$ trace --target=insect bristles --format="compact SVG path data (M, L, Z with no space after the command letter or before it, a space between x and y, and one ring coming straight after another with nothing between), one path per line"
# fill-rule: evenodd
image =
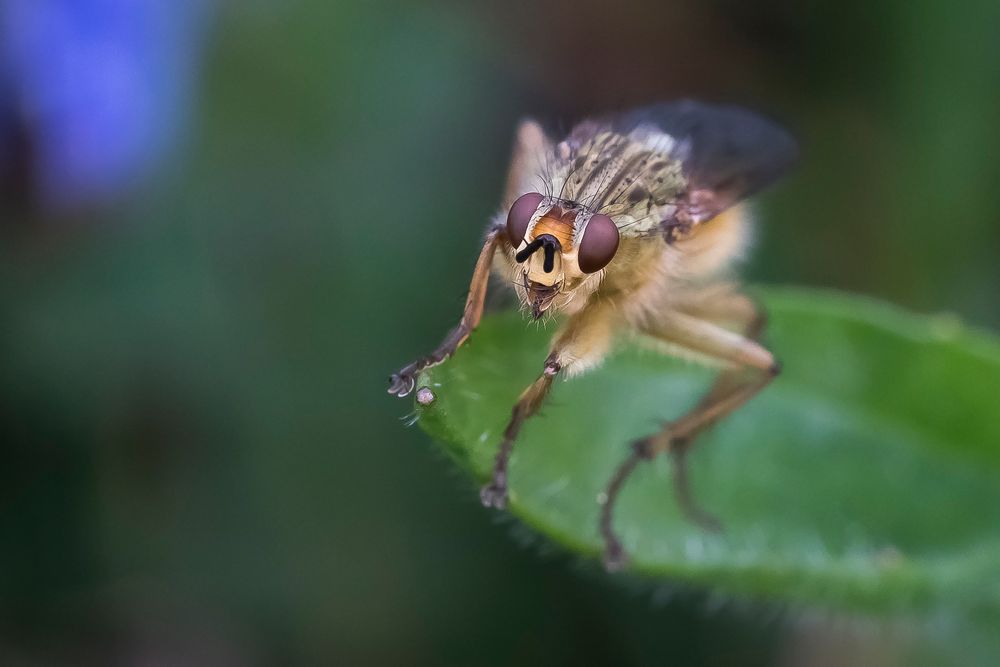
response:
M604 545L605 566L614 572L628 564L626 546L637 546L637 521L614 516L615 498L638 464L669 452L680 457L704 431L763 391L778 374L779 362L760 341L762 314L758 305L724 275L744 253L750 222L740 203L772 182L793 163L797 151L790 135L765 119L739 109L680 101L580 123L558 137L546 136L536 122L525 121L518 132L504 207L489 229L474 270L462 319L434 351L402 367L390 377L389 394L402 397L416 390L421 371L446 361L469 337L482 316L491 271L512 287L527 325L548 330L550 321L560 322L538 377L521 392L501 437L490 482L480 490L480 501L499 510L507 505L510 462L522 424L543 408L555 377L571 378L600 365L617 339L630 334L656 344L648 348L684 359L719 364L719 372L702 399L679 418L671 419L627 450L624 462L611 470L598 528ZM675 498L687 517L704 526L707 512L698 512L679 462ZM827 546L820 543L810 554L819 562L827 558ZM701 539L686 545L700 554ZM420 416L414 413L405 418L411 425Z

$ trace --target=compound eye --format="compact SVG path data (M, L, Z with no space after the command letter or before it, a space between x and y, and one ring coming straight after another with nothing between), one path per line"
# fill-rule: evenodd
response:
M507 219L506 231L512 246L516 249L524 238L527 228L543 197L540 193L529 193L521 196L512 204Z
M602 214L595 214L590 219L584 232L578 251L578 263L581 270L588 274L596 272L605 267L615 255L619 245L619 233L616 226L609 216Z

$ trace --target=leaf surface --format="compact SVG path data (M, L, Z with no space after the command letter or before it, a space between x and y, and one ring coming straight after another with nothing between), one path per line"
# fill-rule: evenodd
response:
M702 436L689 457L692 486L700 504L723 521L725 532L713 535L682 518L673 500L668 459L641 465L628 484L616 509L616 527L631 558L629 571L645 576L696 584L724 593L859 610L925 609L951 605L997 613L1000 602L1000 344L988 335L967 329L951 316L921 317L863 298L805 290L771 289L763 294L771 319L764 341L783 363L784 373L752 402ZM693 405L710 384L713 371L630 344L585 376L556 384L545 409L524 426L510 467L510 511L525 523L570 551L596 557L603 548L597 529L599 495L633 439L655 431L661 421L675 418ZM418 422L481 484L489 476L498 441L517 396L539 373L552 335L511 312L486 317L468 344L447 362L424 373L418 386L431 386L436 400L417 409Z

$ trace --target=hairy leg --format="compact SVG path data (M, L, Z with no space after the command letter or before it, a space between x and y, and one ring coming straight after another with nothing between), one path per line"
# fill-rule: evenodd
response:
M512 416L504 431L495 461L491 482L481 489L480 497L484 506L502 509L506 506L507 494L507 471L514 444L524 422L540 408L549 391L554 378L561 370L557 354L552 352L546 361L542 374L528 387L524 390L512 410Z
M500 509L506 506L508 483L508 467L514 444L525 421L537 412L545 399L557 374L564 373L569 376L577 375L598 364L606 355L613 335L615 316L613 308L607 304L596 304L571 318L556 335L541 375L523 391L513 409L498 450L491 482L482 488L480 496L484 506Z
M468 296L460 324L451 330L439 346L431 353L405 366L390 377L389 393L401 397L413 392L417 377L421 371L444 361L460 347L479 323L483 310L490 271L495 253L502 240L502 226L495 226L489 232L473 273ZM544 160L549 143L539 125L533 121L527 120L521 122L516 134L510 169L508 174L504 197L504 206L508 206L522 193L529 175L536 172Z
M713 323L682 312L672 313L646 332L663 340L727 364L729 368L721 373L709 391L692 410L673 422L667 423L661 431L633 443L631 453L615 472L604 495L599 529L605 542L605 565L610 571L623 567L625 555L613 528L613 506L626 480L642 460L649 460L661 453L669 453L673 459L674 492L679 506L688 518L709 529L717 530L720 526L715 519L696 505L691 494L686 465L686 454L697 436L712 424L740 407L770 383L780 369L770 352L755 342L766 322L763 315L747 298L718 302L718 308L712 311L703 305L699 315L726 321L743 319L745 335L736 334Z
M478 324L481 318L487 290L490 270L497 247L500 242L499 229L495 228L489 232L476 264L471 281L468 295L460 323L450 331L439 346L430 354L420 358L400 369L390 377L388 393L401 397L408 395L415 387L417 377L421 371L442 362L454 353L465 341Z

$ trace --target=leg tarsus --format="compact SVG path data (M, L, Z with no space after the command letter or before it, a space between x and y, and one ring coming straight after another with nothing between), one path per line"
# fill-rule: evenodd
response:
M482 504L486 507L500 510L505 509L507 502L508 489L507 482L507 468L513 448L513 439L506 434L500 445L495 461L491 482L480 489L480 497ZM519 418L516 406L512 418L512 424ZM508 426L508 433L511 427Z
M614 506L625 482L641 460L648 459L648 447L644 446L644 440L633 442L632 451L626 460L619 466L600 499L602 507L599 526L601 535L605 545L603 559L605 569L609 572L616 572L624 568L627 563L628 558L620 541L614 531L613 524L613 516Z
M388 393L398 397L404 397L408 395L415 389L417 378L421 372L442 362L448 358L468 339L473 327L468 326L464 318L462 322L450 331L437 349L429 355L420 358L406 365L390 376Z
M678 506L687 519L698 525L705 530L711 532L722 532L724 526L715 516L703 509L698 505L691 490L688 474L687 459L687 448L686 443L670 450L673 468L674 494Z
M650 460L658 453L656 440L657 436L651 436L634 441L631 445L632 452L616 471L601 499L602 507L600 522L600 530L604 545L603 564L608 573L622 570L627 563L628 557L613 527L613 516L614 506L626 481L640 462L644 460ZM674 490L676 501L683 514L690 520L704 529L713 532L721 532L723 527L718 519L697 505L691 492L686 463L687 447L691 442L682 438L671 439L670 452L673 464Z
M609 573L614 573L624 570L628 562L628 557L621 544L615 536L605 537L605 548L602 560L605 570Z
M451 329L439 346L431 353L405 366L390 376L388 394L404 398L413 391L420 372L447 359L466 341L481 319L486 295L490 270L499 241L499 228L494 227L488 233L476 264L471 281L468 294L460 323Z

